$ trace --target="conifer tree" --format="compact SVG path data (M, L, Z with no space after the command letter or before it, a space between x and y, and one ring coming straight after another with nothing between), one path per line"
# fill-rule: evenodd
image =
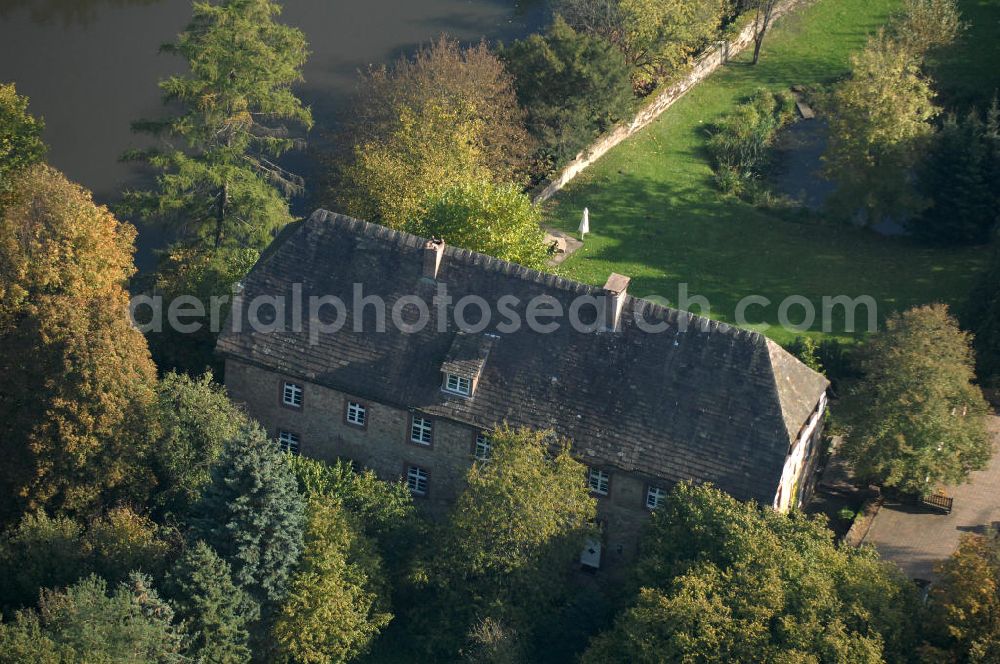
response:
M236 664L248 661L250 656L248 627L258 618L259 607L232 579L230 565L223 560L204 542L199 541L189 548L178 560L165 582L166 592L188 636L186 651L194 660L219 664Z
M226 448L199 503L195 508L195 532L232 566L234 581L260 603L265 618L285 596L289 577L302 551L305 520L305 502L297 487L297 481L286 456L257 424L246 424Z
M292 137L288 124L312 127L311 113L292 92L292 86L302 80L301 69L307 57L306 42L301 31L276 22L282 7L271 0L222 0L218 2L195 2L193 20L175 42L164 45L161 50L183 57L190 72L161 81L164 103L180 109L179 114L159 120L135 122L134 129L164 139L161 148L127 153L124 158L144 162L159 172L155 190L126 192L123 208L146 219L159 219L173 225L184 243L212 249L266 246L271 234L291 219L285 197L302 191L302 179L277 166L275 159L302 142Z

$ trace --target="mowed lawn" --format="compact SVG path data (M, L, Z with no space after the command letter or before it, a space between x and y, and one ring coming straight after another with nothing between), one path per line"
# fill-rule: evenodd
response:
M779 304L790 296L802 296L813 302L818 316L810 334L821 335L821 304L823 296L871 296L878 304L880 319L890 311L932 301L961 303L986 257L983 249L946 250L922 247L906 239L882 237L868 231L831 224L789 220L717 193L704 149L706 128L760 86L776 89L830 82L847 72L849 53L863 47L867 35L877 29L900 4L895 0L820 0L780 20L766 40L760 65L749 66L747 52L689 92L653 124L612 151L573 181L546 206L546 222L567 232L576 230L584 206L590 207L591 231L583 248L567 259L559 271L564 276L600 286L612 270L632 277L631 293L642 296L659 296L677 304L679 286L686 282L689 293L707 297L713 317L735 323L736 304L747 295L762 295L773 303L768 307L752 306L746 314L750 323L779 342L789 342L798 333L777 327ZM834 315L832 335L849 338L841 317ZM795 322L802 320L802 307L792 307L788 316Z

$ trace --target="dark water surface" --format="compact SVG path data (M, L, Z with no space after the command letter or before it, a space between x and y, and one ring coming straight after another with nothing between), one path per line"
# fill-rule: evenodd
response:
M180 69L183 63L174 56L158 54L158 47L182 30L191 16L191 4L186 0L0 0L0 81L16 83L19 93L30 96L30 111L45 118L50 163L93 191L100 202L113 202L123 187L137 182L139 176L130 166L117 161L126 148L142 146L142 139L130 133L130 121L160 114L158 80ZM528 2L524 10L513 0L286 0L281 20L304 30L311 52L299 93L313 108L318 131L329 127L336 111L354 88L357 70L371 63L387 62L444 32L464 41L510 40L536 30L542 19L542 2Z

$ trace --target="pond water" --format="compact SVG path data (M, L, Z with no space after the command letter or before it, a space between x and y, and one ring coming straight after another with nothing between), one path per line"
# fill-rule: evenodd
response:
M30 112L45 118L50 163L93 191L98 202L114 202L122 188L138 181L138 173L117 159L126 148L142 146L142 139L130 133L130 121L160 114L158 80L181 69L182 62L174 56L158 55L158 47L182 30L191 16L191 4L186 0L0 0L0 82L15 82L20 93L30 97ZM371 63L387 62L444 32L465 42L482 38L509 41L538 29L543 19L543 2L533 0L455 0L286 0L281 20L304 30L311 52L299 93L312 106L317 122L316 136L331 125L336 112L354 88L357 70Z

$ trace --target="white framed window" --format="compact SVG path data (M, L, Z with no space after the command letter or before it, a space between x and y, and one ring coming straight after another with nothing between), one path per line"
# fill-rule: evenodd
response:
M410 465L407 469L406 479L408 488L412 494L419 496L424 496L427 494L429 485L429 472L425 469L418 466Z
M479 431L476 436L474 454L475 459L481 461L487 461L491 458L492 448L491 441L488 435L483 431Z
M364 404L349 401L347 404L346 413L346 419L348 423L363 427L365 427L367 422L367 410Z
M410 442L421 445L431 445L433 440L433 425L430 419L414 415L411 421Z
M469 396L471 392L471 386L472 382L470 378L448 373L450 374L446 374L445 386L445 390L449 392L464 396Z
M284 451L295 454L299 454L299 448L300 440L298 435L294 433L283 430L279 431L278 442L280 448Z
M652 510L657 509L667 496L667 492L661 488L653 486L648 486L646 495L645 504L646 508Z
M283 385L282 398L284 405L296 408L301 408L303 401L303 389L301 385L285 381Z
M588 475L588 483L591 491L600 495L607 495L609 491L610 479L609 473L596 468L590 468Z

